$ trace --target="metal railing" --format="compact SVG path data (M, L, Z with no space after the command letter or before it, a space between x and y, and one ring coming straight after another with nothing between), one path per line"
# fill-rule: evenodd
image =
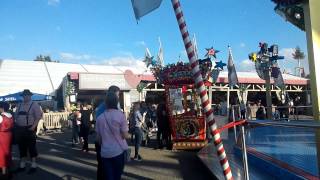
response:
M43 114L44 126L48 129L59 129L70 126L69 125L68 119L69 113L67 112L48 112L50 113L45 113Z
M311 105L309 106L281 106L263 107L264 112L265 114L265 118L262 119L266 119L266 114L268 108L271 108L272 114L272 120L311 120L313 119L312 112L312 107ZM246 119L251 120L260 119L255 116L257 112L259 107L257 106L247 106L246 108L245 117ZM231 116L234 116L235 119L241 119L241 115L240 106L238 105L233 105L231 110L232 112Z

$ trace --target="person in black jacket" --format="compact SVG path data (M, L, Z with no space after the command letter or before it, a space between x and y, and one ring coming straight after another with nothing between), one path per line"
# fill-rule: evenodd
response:
M84 103L83 108L80 110L81 116L80 133L83 139L83 144L82 151L88 152L89 151L88 144L88 139L91 123L92 114L92 110L88 108L88 104Z
M171 135L170 130L169 119L168 114L166 110L166 106L165 103L161 103L158 105L157 112L157 128L158 126L157 136L158 148L163 148L163 143L164 141L168 149L170 146L170 137Z

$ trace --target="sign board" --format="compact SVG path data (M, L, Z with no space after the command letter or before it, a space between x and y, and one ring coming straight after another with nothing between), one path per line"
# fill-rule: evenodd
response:
M104 74L84 73L80 73L79 76L79 89L82 90L105 90L109 88L109 87L113 85L117 86L122 90L129 90L133 88L129 86L126 81L123 74Z

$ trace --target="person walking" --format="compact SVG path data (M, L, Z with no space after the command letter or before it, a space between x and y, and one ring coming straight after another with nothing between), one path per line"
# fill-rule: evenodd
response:
M26 160L28 152L32 161L31 167L28 172L30 174L36 172L37 165L36 160L38 154L36 146L36 130L39 120L43 117L43 112L40 106L36 102L32 102L31 98L33 94L30 90L26 89L20 94L23 96L23 101L18 107L15 117L15 122L16 128L15 128L18 147L19 147L20 159L20 164L18 172L25 170L26 166Z
M9 109L9 104L5 102L0 102L0 168L2 169L2 173L0 177L0 179L10 179L10 175L8 169L11 163L11 157L12 159L11 153L11 149L12 135L11 130L13 127L14 121L13 123L13 118L12 114L8 113Z
M106 110L97 118L96 122L96 126L97 140L101 146L101 161L104 175L103 180L120 180L124 169L125 158L124 154L128 147L126 140L128 136L128 125L127 121L123 112L118 109L118 96L114 93L108 92L106 99Z
M245 101L241 101L240 106L240 110L241 116L240 117L241 119L245 119L246 117L246 106L244 102Z
M135 127L134 131L135 141L135 153L134 160L141 161L142 159L141 155L139 153L139 149L141 145L143 136L143 129L142 129L144 124L145 118L147 112L146 111L142 111L144 112L142 116L141 114L140 103L138 103L138 102L134 104L134 111Z
M95 146L96 154L97 164L98 162L97 169L97 180L103 180L104 178L104 174L102 169L101 149L101 144L96 139ZM105 102L103 102L97 106L95 113L96 120L97 122L98 117L103 114L107 107ZM111 85L107 91L109 93L114 93L119 99L120 89L120 88L114 85ZM120 106L118 101L117 107L120 111Z

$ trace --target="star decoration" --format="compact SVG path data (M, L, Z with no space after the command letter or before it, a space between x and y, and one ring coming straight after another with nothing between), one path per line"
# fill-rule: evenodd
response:
M151 65L153 64L151 63L155 60L153 60L154 57L153 56L151 57L146 56L144 60L142 61L146 64L147 68Z
M214 56L212 57L216 58L216 53L221 52L219 50L215 50L212 46L211 48L206 48L207 52L205 56L208 57Z
M256 53L252 53L249 55L249 59L254 62L258 61L257 60L257 54Z
M224 63L220 60L219 62L216 62L215 68L221 68L219 69L223 70L223 67L226 66L226 63Z

